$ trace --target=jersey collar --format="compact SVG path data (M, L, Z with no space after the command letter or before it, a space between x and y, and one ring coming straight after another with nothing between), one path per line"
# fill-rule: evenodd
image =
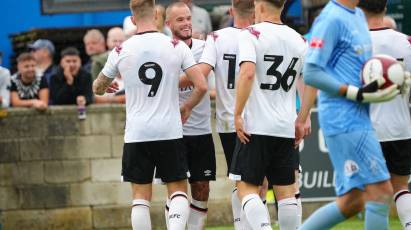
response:
M159 31L153 31L155 30L151 31L146 31L134 34L136 35L140 35L148 33L156 33Z
M369 30L371 31L375 31L386 30L391 29L388 27L383 27L379 28L375 28Z
M331 2L342 8L350 13L351 13L355 14L355 10L349 8L341 4L335 0L331 0Z

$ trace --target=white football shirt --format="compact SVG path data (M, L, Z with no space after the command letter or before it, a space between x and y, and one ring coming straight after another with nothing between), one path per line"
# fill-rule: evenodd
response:
M256 76L253 83L252 90L244 109L244 127L247 132L254 134L290 138L295 138L295 133L294 123L296 118L296 85L297 77L299 77L303 66L303 59L306 49L306 45L304 40L301 35L286 25L267 22L263 22L247 28L241 32L239 44L239 62L252 62L256 64Z
M393 141L411 138L411 123L410 112L408 103L409 99L409 95L405 96L399 95L391 101L380 103L370 104L370 115L373 126L375 128L379 141ZM387 54L403 62L407 71L411 71L411 44L409 41L407 36L394 30L386 28L374 30L370 30L373 47L373 54Z
M210 98L209 93L206 93L198 105L195 106L192 110L192 112L189 118L183 126L183 134L186 135L191 136L209 134L211 133L211 117ZM202 40L192 39L191 51L196 62L199 60L203 51L205 42ZM181 105L190 97L193 90L193 86L188 86L190 87L180 88L180 92L179 96L180 104Z
M126 99L126 116L125 143L140 142L163 140L182 138L182 128L181 117L179 109L179 79L182 69L184 70L196 64L193 58L191 51L185 43L174 40L161 33L152 31L139 34L133 36L111 52L102 73L109 78L115 78L119 73L124 80L124 84Z
M235 132L234 121L235 94L237 78L239 73L238 50L238 38L242 29L232 27L228 27L208 34L205 47L201 58L199 62L201 63L205 63L213 67L215 75L216 99L216 124L217 132L222 133L230 133Z

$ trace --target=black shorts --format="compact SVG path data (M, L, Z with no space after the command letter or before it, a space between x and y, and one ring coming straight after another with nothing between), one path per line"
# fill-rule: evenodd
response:
M267 177L269 184L276 185L292 185L295 181L295 159L296 155L293 149L294 147L294 138L285 138L252 134L250 138L250 142L246 144L242 144L238 138L236 145L230 169L230 179L239 180L259 186L263 184L264 177Z
M232 159L232 158L236 144L237 135L234 131L234 133L219 133L220 138L225 156L227 165L227 176L231 165Z
M183 139L185 146L187 155L188 167L190 173L189 182L204 181L216 180L216 162L214 145L213 138L211 134L205 134L207 135L189 136L184 136Z
M161 180L167 183L187 179L188 169L185 148L184 149L183 139L174 139L172 140L167 140L131 143L125 143L123 148L122 169L122 173L123 181L126 181L137 184L145 184L152 183L155 166L160 176Z
M389 172L394 174L406 176L411 174L411 139L407 139L405 140L390 141L384 142L380 142Z

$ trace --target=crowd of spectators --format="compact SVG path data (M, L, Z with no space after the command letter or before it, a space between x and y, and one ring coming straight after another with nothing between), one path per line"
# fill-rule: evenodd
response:
M115 80L120 89L116 94L107 94L103 96L94 96L92 92L92 83L104 66L111 50L136 33L137 29L128 16L124 21L123 28L114 27L109 30L106 36L98 29L90 29L83 35L84 51L90 59L82 65L80 50L75 47L66 47L61 52L57 52L52 41L45 39L39 39L32 43L27 45L28 52L17 54L17 72L11 75L8 69L0 66L0 108L17 107L23 107L34 108L40 111L46 110L49 106L58 105L76 105L80 107L94 103L125 103L124 84L120 75ZM207 11L193 4L191 0L179 0L186 3L192 10L193 37L204 39L212 29L210 17ZM157 15L156 19L157 29L170 37L171 33L165 22L165 7L157 4L156 9ZM52 62L57 55L59 63Z

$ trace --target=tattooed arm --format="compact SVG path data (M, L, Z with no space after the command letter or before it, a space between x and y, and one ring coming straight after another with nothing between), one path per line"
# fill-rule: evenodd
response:
M108 77L101 73L100 73L96 79L93 83L93 92L97 95L103 95L106 91L106 90L110 85L113 80L112 78L108 78Z

